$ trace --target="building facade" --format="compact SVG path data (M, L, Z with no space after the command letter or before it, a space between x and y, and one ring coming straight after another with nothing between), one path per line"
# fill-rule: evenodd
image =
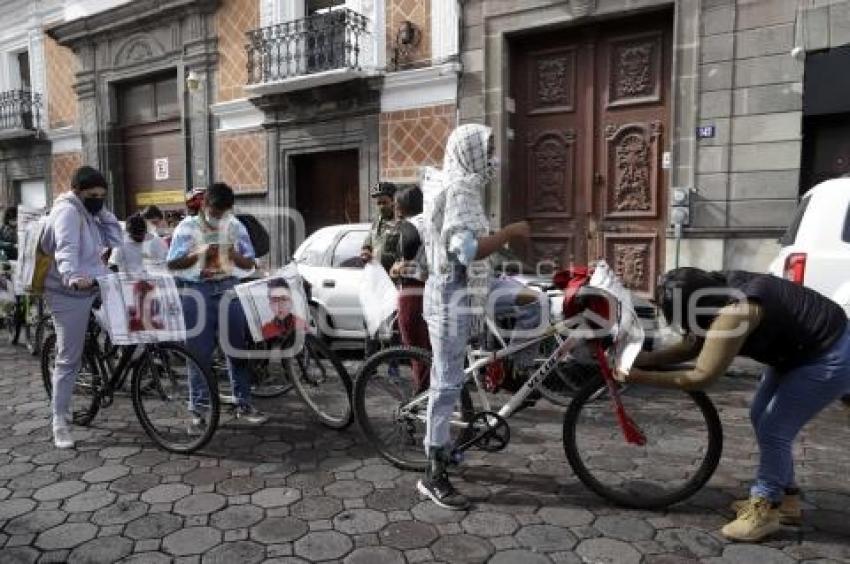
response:
M236 188L240 205L258 212L276 235L273 262L285 261L301 234L327 224L368 220L373 213L368 188L379 180L415 182L422 166L440 166L448 133L457 123L478 122L492 126L503 168L485 196L493 226L524 219L532 223L534 258L563 265L606 257L632 288L647 295L659 273L678 265L761 270L776 251L776 240L789 222L801 193L818 180L850 171L850 149L842 141L850 131L850 89L835 71L850 61L850 3L846 0L413 0L45 0L36 2L1 0L4 12L20 16L0 38L0 88L29 93L27 109L10 112L22 128L0 127L0 194L8 202L33 201L40 189L47 199L67 187L71 171L84 162L101 168L110 180L114 207L123 215L148 204L179 207L186 189L222 179ZM280 207L298 210L298 219L268 211ZM28 65L29 84L25 86L20 69ZM22 107L17 93L8 106Z
M803 81L805 70L820 57L833 57L833 70L850 61L841 47L849 42L850 4L844 0L801 2L797 0L520 0L516 1L472 0L464 3L460 120L488 123L495 129L500 155L508 165L487 200L495 223L526 218L532 223L535 255L562 263L606 257L632 288L648 294L658 274L677 265L763 270L777 252L776 239L790 222L800 194L821 179L847 172L848 146L834 140L847 138L850 88L839 80ZM673 229L671 205L685 209L683 229ZM804 109L829 90L833 103L827 108Z

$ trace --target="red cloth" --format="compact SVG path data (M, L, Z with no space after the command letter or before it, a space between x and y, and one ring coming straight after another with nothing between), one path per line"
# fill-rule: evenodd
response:
M263 340L266 341L272 340L288 334L294 329L298 329L303 330L307 328L306 322L290 314L280 323L276 318L262 325L261 330Z
M564 290L563 308L563 316L568 319L587 309L606 319L610 318L610 309L608 300L604 297L599 295L592 295L586 296L582 299L578 299L579 291L590 282L592 270L585 266L575 266L566 270L557 272L553 278L553 285Z
M400 289L398 300L398 324L403 344L430 350L430 343L427 325L423 317L423 287L406 281L404 287ZM423 391L429 387L429 367L419 362L413 362L412 366L416 393Z

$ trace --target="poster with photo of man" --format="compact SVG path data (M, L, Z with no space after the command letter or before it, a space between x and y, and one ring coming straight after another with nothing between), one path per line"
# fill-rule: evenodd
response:
M293 331L303 332L309 328L308 307L302 281L295 268L288 265L270 277L236 286L236 292L244 311L252 338L255 342L272 341L288 337Z
M183 341L186 337L186 328L179 294L173 278L166 275L133 276L121 273L98 278L102 303L99 317L105 325L113 343L117 345L135 344L149 342L160 342Z

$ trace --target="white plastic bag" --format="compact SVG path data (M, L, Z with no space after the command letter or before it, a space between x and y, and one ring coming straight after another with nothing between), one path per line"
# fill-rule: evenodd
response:
M360 301L369 337L374 336L383 322L391 317L397 309L398 292L391 279L380 263L373 261L365 265L359 292Z
M619 305L619 317L616 324L613 328L613 336L615 344L615 366L619 371L627 373L631 368L637 356L641 352L644 340L644 331L632 304L631 293L622 283L616 274L605 261L599 261L594 266L594 271L588 286L604 292L614 297Z

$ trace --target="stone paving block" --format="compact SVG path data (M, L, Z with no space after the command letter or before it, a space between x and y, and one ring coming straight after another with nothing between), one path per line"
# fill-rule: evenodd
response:
M265 548L258 543L241 540L239 541L220 545L205 553L202 559L202 563L207 564L255 564L263 561L265 557Z
M44 552L39 559L39 564L67 564L70 553L70 550L64 549L66 550L60 550Z
M391 547L404 551L408 551L413 549L428 547L438 536L437 530L429 524L417 521L402 521L400 522L390 523L379 532L379 538L382 544Z
M466 516L465 512L453 511L442 508L429 501L423 501L418 504L412 509L412 513L415 519L429 523L436 524L442 523L459 522Z
M460 534L460 535L441 536L431 547L431 551L436 559L448 562L485 562L492 554L494 549L490 543L483 539L472 535Z
M248 540L250 531L246 528L239 528L241 529L224 530L224 543L240 540Z
M729 564L748 564L756 562L760 564L793 564L794 560L790 557L782 552L776 549L764 546L741 544L731 544L726 547L722 556L723 562Z
M545 552L570 550L576 545L577 540L573 534L568 530L563 528L550 525L530 525L522 528L517 532L516 536L518 543L522 546Z
M175 503L173 511L184 516L209 514L218 510L226 505L226 498L221 495L210 493L203 493L199 494L194 494L181 499Z
M225 530L250 527L263 519L263 510L257 506L246 504L244 505L230 506L210 516L210 525L219 529Z
M172 503L191 494L191 489L188 485L181 483L176 483L172 484L161 484L143 492L139 498L143 501L151 504L160 503Z
M130 468L123 465L106 465L88 471L83 474L82 480L89 483L108 482L130 474Z
M186 474L183 479L185 483L197 486L207 484L213 484L220 481L223 481L230 477L230 471L219 467L201 467Z
M97 491L86 491L65 500L63 507L64 510L70 512L93 512L111 504L116 498L115 494L107 492Z
M473 512L465 517L461 524L463 528L467 533L483 537L495 537L513 534L519 527L517 521L511 516L503 513L487 512Z
M405 564L405 559L402 553L391 548L385 547L364 547L355 550L345 558L344 564Z
M300 499L302 493L298 490L293 488L267 488L254 493L251 497L252 503L261 507L267 508L288 506Z
M125 531L125 535L133 539L160 539L180 529L183 525L183 521L180 517L166 513L158 513L160 514L148 515L135 520L128 524Z
M216 484L216 491L228 496L242 495L251 494L263 488L265 484L263 479L244 476L245 477L234 477L220 482Z
M73 496L85 490L86 484L76 480L69 480L55 483L37 490L33 496L37 501L49 501L65 499Z
M343 503L338 499L331 497L318 496L320 497L308 497L301 500L291 506L290 511L291 515L305 520L331 519L343 510Z
M373 533L379 531L387 523L387 519L384 513L369 509L351 509L338 514L334 519L334 528L348 535L367 533Z
M495 554L493 558L489 560L489 564L547 564L551 562L545 555L526 550L508 550Z
M372 492L373 488L371 484L367 482L356 480L349 480L345 481L337 481L324 488L325 495L342 499L357 499L365 497Z
M540 509L537 513L544 523L562 527L572 527L592 524L595 517L591 512L585 509L568 507L545 507Z
M58 473L50 471L35 471L21 475L9 481L7 485L9 489L15 490L32 489L38 489L56 482L61 478Z
M127 523L136 519L147 513L149 507L146 503L139 501L119 501L111 505L100 509L93 514L92 521L101 526Z
M341 533L334 531L320 531L318 532L311 532L294 543L294 548L295 554L309 561L328 560L345 556L353 547L353 543L349 537Z
M160 480L159 476L155 474L134 474L117 479L112 482L108 488L119 493L141 493L154 487L159 484Z
M597 519L594 523L593 527L601 532L604 536L625 541L635 541L652 539L655 534L655 529L644 520L629 517L611 516L605 516Z
M67 517L67 512L56 510L36 510L19 516L7 522L3 529L7 534L36 534L42 532L59 525L64 522Z
M694 558L701 558L719 555L723 549L722 543L715 537L703 531L691 528L671 528L659 531L656 537L656 541L663 545L668 551Z
M19 547L6 548L0 549L0 556L5 564L33 564L38 560L40 553L33 548L21 546Z
M586 540L581 542L576 549L576 553L586 561L593 562L606 562L622 564L640 564L642 555L628 543L614 539L600 538Z
M112 536L108 537L100 537L87 542L75 548L71 553L68 559L69 564L88 564L94 562L118 562L123 558L131 554L133 547L133 543L129 539L119 536Z
M32 511L36 505L35 501L25 498L4 500L0 505L0 520L7 520Z
M95 537L97 533L97 527L89 523L73 523L60 525L39 534L36 540L36 546L44 550L71 549Z
M291 517L286 517L282 518L272 518L266 519L251 528L250 535L251 538L266 544L277 544L295 541L305 535L308 531L308 525L305 521Z
M218 530L208 527L191 527L179 530L165 537L162 542L163 548L169 553L176 556L185 556L204 553L211 548L220 543L222 534Z

